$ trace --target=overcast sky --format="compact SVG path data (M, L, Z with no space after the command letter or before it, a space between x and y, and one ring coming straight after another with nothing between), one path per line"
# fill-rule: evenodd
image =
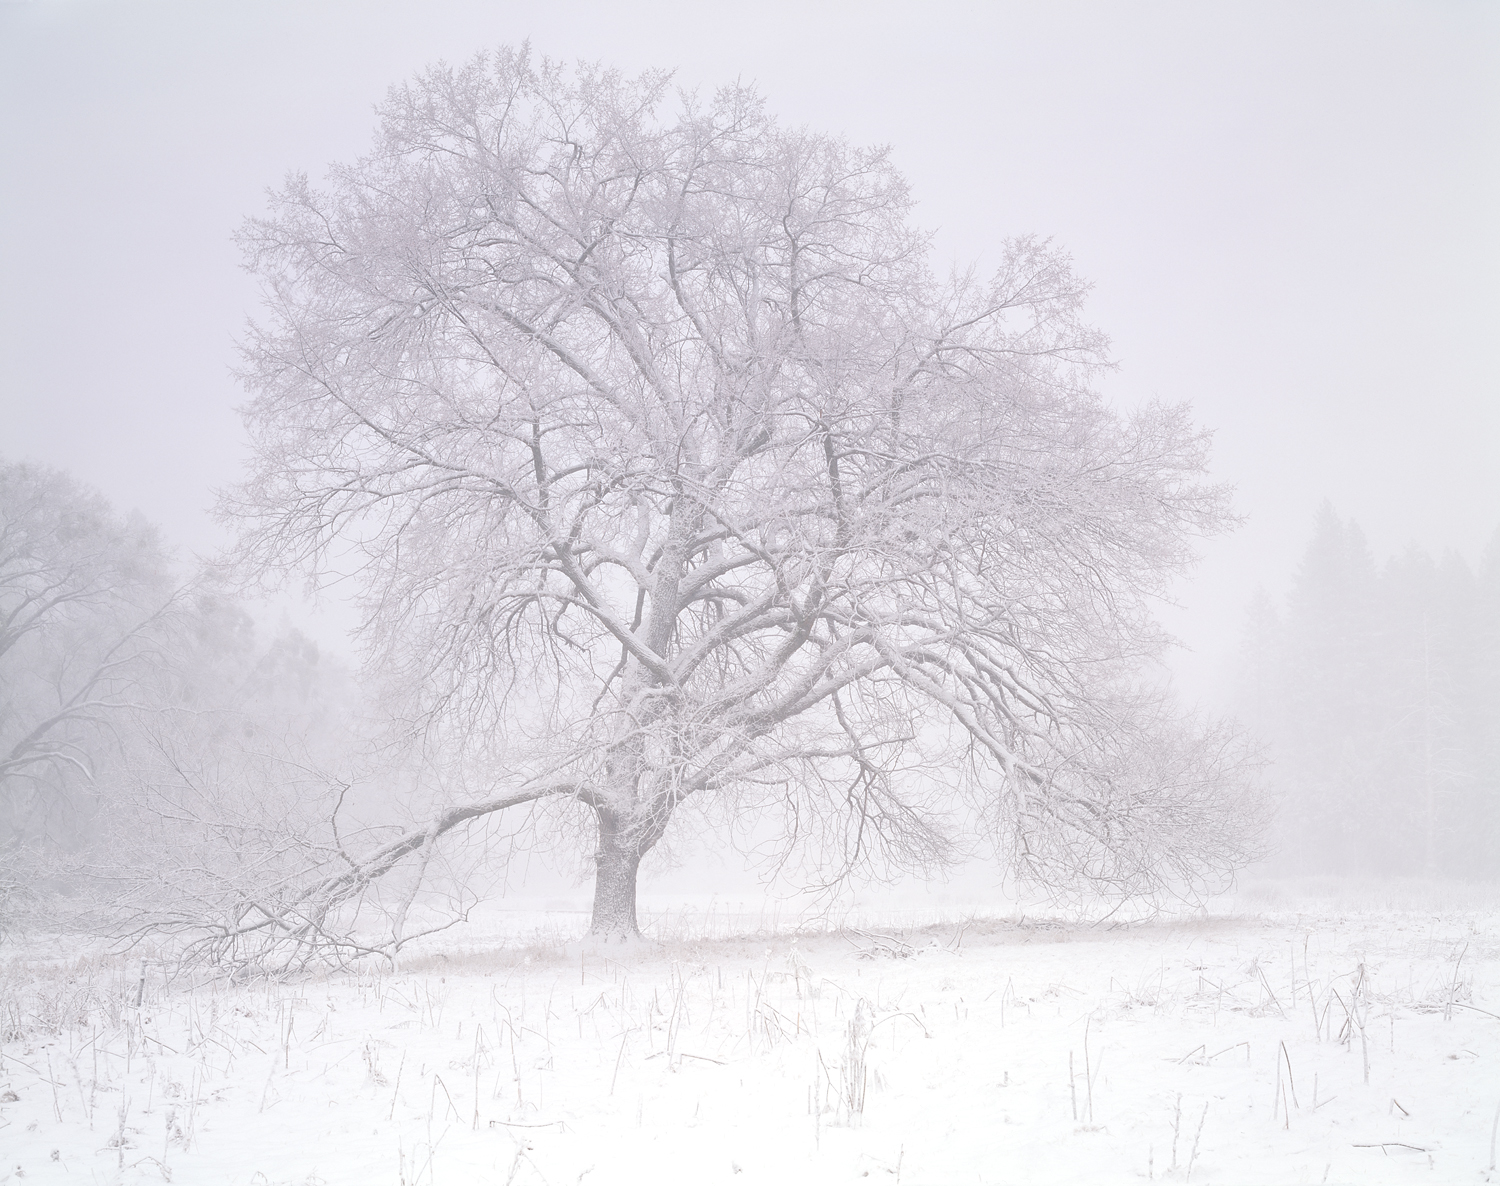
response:
M1119 369L1104 385L1115 401L1186 400L1216 433L1215 475L1236 485L1245 528L1210 546L1171 623L1196 650L1179 666L1190 693L1211 693L1255 585L1284 590L1323 499L1362 523L1382 557L1412 540L1476 557L1500 520L1500 3L880 3L390 2L0 2L0 456L65 467L125 508L139 508L186 550L210 551L226 537L210 516L214 488L234 480L244 455L233 341L256 302L229 236L289 169L313 174L364 151L384 89L428 63L527 38L540 54L673 69L688 89L753 80L784 121L893 146L945 257L992 262L1004 237L1030 232L1053 236L1095 283L1092 318L1112 336Z

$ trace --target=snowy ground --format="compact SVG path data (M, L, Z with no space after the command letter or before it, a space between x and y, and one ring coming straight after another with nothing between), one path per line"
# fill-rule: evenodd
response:
M37 941L0 948L0 1183L384 1184L837 1183L1351 1183L1492 1181L1500 1090L1500 912L1492 904L1413 907L1240 900L1227 915L1109 927L1024 918L964 920L964 911L851 918L840 933L694 907L654 915L659 942L619 956L579 946L580 915L503 913L418 955L397 973L375 970L290 984L168 984L150 967L139 1009L140 963L70 957Z

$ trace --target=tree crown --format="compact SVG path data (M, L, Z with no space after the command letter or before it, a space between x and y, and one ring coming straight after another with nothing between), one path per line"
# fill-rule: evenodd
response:
M620 821L644 852L682 801L717 793L781 806L793 831L831 819L845 869L874 854L922 862L944 852L943 792L976 771L1022 862L1131 887L1158 877L1162 845L1142 838L1171 811L1201 829L1224 771L1187 778L1189 746L1158 704L1131 691L1138 665L1163 647L1147 603L1191 557L1188 538L1227 523L1225 493L1201 482L1208 440L1178 407L1117 416L1088 385L1107 343L1080 315L1087 288L1047 241L1015 239L993 277L934 275L905 183L884 152L776 124L751 90L732 88L664 115L667 78L535 62L504 50L458 69L436 68L388 97L374 151L317 189L294 177L242 234L250 267L264 280L269 315L245 343L253 476L226 505L247 527L241 554L253 567L323 571L335 556L354 556L364 588L365 641L411 692L407 713L450 739L486 739L501 782L566 794Z

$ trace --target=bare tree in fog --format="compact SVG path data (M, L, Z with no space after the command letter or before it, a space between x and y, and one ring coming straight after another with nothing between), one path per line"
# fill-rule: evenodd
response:
M247 899L277 901L302 891L310 871L338 854L327 806L339 790L336 773L353 766L347 682L292 630L259 644L250 615L201 581L180 582L154 528L138 516L119 516L100 495L61 473L23 464L0 464L0 924L22 910L88 918L103 910L113 926L196 930L205 922L236 918Z
M1225 526L1225 494L1201 483L1207 441L1179 407L1115 415L1087 385L1107 343L1079 318L1086 287L1045 241L1015 240L992 278L931 272L928 239L909 224L910 196L885 153L775 124L753 93L736 87L664 114L668 77L566 69L505 50L458 70L434 69L389 95L371 155L334 171L322 191L295 177L242 233L250 267L263 281L268 315L246 344L253 474L227 505L244 526L239 556L249 571L316 574L357 564L367 650L406 692L401 711L434 750L468 755L492 784L309 885L302 910L326 908L468 822L527 804L544 827L585 811L595 848L594 934L634 935L637 867L683 807L780 822L789 845L814 845L833 879L871 864L925 869L950 856L957 803L977 804L1018 876L1125 896L1195 886L1243 863L1254 840L1232 737L1176 718L1137 678L1164 644L1146 605L1190 559L1189 538Z
M93 811L99 767L117 750L126 716L141 700L141 685L161 644L173 592L168 564L155 531L139 519L117 517L100 496L75 484L63 474L23 464L0 464L0 851L32 842L76 840Z

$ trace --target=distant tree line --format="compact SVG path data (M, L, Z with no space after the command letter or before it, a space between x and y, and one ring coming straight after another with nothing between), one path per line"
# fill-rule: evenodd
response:
M1437 560L1416 545L1379 566L1360 528L1325 504L1284 607L1262 592L1251 606L1238 684L1239 713L1270 744L1274 790L1280 801L1274 863L1286 872L1441 876L1492 880L1500 869L1500 578L1500 534L1474 569L1454 551Z

